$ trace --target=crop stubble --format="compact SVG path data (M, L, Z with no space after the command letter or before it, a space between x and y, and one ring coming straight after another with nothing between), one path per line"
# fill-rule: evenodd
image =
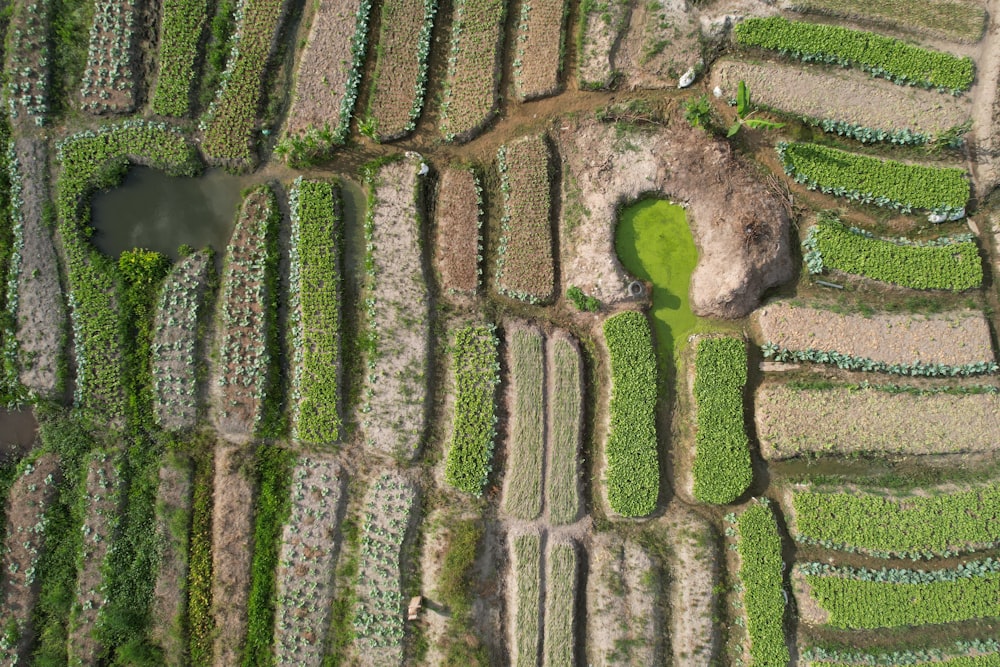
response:
M529 520L538 518L542 507L542 473L545 432L545 362L544 339L540 331L531 327L516 326L508 329L507 338L508 366L510 370L510 379L508 383L508 400L510 419L507 448L508 453L503 500L504 511L515 518Z
M575 543L571 541L549 543L546 564L545 626L544 635L543 664L547 667L570 667L575 664L575 613L578 581L577 572L578 557Z
M475 173L469 169L447 168L442 171L436 203L437 221L435 240L435 259L443 291L474 294L478 290L481 255L480 238L481 215L479 205L479 185Z
M537 532L528 532L510 537L511 567L512 581L507 585L513 590L513 607L509 613L510 632L511 664L516 667L537 667L539 660L541 633L541 538Z
M547 398L548 416L548 457L545 488L549 522L554 525L573 523L580 513L579 482L579 460L578 453L582 437L583 421L583 374L582 361L578 346L570 334L561 330L550 335L547 347L548 365L550 372L549 394Z

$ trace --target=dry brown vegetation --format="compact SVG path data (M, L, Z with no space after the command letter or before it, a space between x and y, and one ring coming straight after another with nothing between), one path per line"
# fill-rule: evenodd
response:
M475 174L471 169L447 168L441 174L436 201L435 263L440 276L440 286L444 292L474 293L478 290L481 260L479 185Z
M562 68L563 30L568 6L567 0L522 0L517 32L514 42L514 88L521 101L543 97L557 93L560 86L559 76Z

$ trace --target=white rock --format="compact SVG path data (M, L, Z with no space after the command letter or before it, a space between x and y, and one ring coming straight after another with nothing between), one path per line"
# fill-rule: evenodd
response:
M932 213L928 215L928 221L936 224L945 222L948 218L947 214L936 213Z
M716 86L713 90L713 95L717 98L721 98L723 94L723 92L719 86Z
M682 89L688 87L694 83L696 76L695 68L691 67L682 75L678 83L678 88Z
M421 166L418 175L423 176L429 173L429 167L427 163L422 161Z

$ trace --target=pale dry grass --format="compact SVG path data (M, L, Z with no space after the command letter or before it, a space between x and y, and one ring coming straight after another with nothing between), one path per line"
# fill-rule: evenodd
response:
M582 362L577 344L568 333L560 332L550 336L548 347L549 369L551 376L548 403L548 423L549 449L545 491L550 523L556 525L573 523L580 513L579 482L579 462L578 453L582 436L583 418L583 403Z
M578 562L575 544L570 541L550 543L546 560L546 584L543 664L547 667L571 667L576 664L574 657L575 637L575 608L578 582L577 569Z
M509 611L510 629L511 664L515 667L537 667L539 662L541 601L541 541L538 532L529 532L510 537L510 546L512 566L511 570L513 581L509 584L513 589L513 608Z
M507 449L508 453L503 498L503 510L516 519L531 520L540 516L542 506L542 478L545 447L545 362L544 339L539 329L523 326L515 326L508 329L507 338L508 367L511 371L508 386L509 423Z

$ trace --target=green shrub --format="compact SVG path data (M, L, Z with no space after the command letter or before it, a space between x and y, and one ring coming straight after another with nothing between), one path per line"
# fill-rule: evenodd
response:
M785 614L785 592L783 588L783 565L781 553L781 542L774 513L765 500L748 508L738 518L740 568L739 574L744 590L743 596L751 645L751 665L765 667L783 667L789 664L790 656L785 640L783 623Z
M566 291L566 296L574 305L579 310L589 312L598 312L601 306L601 302L595 297L587 295L577 286L572 286Z

